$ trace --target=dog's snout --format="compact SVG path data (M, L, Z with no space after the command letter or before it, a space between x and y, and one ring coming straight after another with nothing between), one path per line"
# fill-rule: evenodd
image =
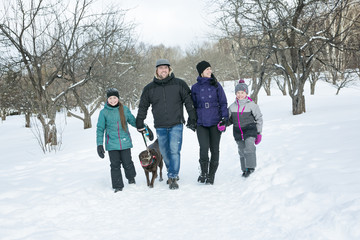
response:
M144 163L149 163L151 160L151 155L147 152L143 152L145 153L140 154L139 159L140 157L140 161Z
M146 161L150 162L151 158L150 154L149 156L148 154L145 158L144 156L144 160L148 160Z

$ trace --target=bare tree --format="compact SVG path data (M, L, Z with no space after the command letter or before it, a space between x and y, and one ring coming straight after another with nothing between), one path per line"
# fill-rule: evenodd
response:
M0 75L0 115L2 120L5 121L7 116L15 112L21 112L21 106L24 99L21 94L19 87L20 78L22 73L17 72L7 69L2 68L3 74Z
M272 47L273 45L273 38L270 38L267 30L269 26L267 19L271 13L270 9L256 4L255 1L229 0L223 0L221 1L214 1L221 13L220 17L216 18L215 25L226 35L222 37L221 42L225 40L231 42L231 51L232 55L235 60L239 78L243 78L247 77L251 78L252 87L250 96L256 103L258 98L258 94L265 80L265 75L266 71L273 71L271 57L274 51Z
M360 16L358 12L351 19L347 19L347 24L340 24L344 19L344 13L353 5L359 3L349 0L341 0L329 3L325 3L321 0L315 0L309 1L299 0L291 3L278 0L273 1L259 0L248 1L234 0L222 0L220 11L226 12L226 17L230 17L238 27L233 29L230 24L226 24L224 29L228 36L229 29L242 37L238 49L252 49L246 46L260 46L256 48L262 51L256 51L261 60L259 66L260 68L256 70L259 74L259 85L263 84L263 77L266 71L269 71L269 61L277 69L282 71L287 82L288 92L292 99L292 105L293 115L305 112L305 107L304 86L313 69L313 65L322 51L328 46L338 46L347 39L348 33L354 29L354 27ZM250 39L257 39L255 44L243 44ZM246 56L251 56L251 54L243 54ZM239 38L232 37L234 40Z
M310 74L309 79L308 78L310 85L310 94L313 95L315 94L315 87L317 82L321 79L321 75L324 69L324 68L319 61L315 61L313 65L313 69Z
M336 95L338 95L341 89L344 88L348 87L355 86L359 81L360 72L359 69L348 69L350 70L341 71L337 73L337 77L338 75L339 77L335 83L331 82L333 81L333 76L330 72L330 74L327 72L323 77L325 81L333 84L333 85L336 89Z
M283 96L287 95L286 87L287 83L287 82L282 74L277 74L279 75L274 75L272 78L274 79L280 91L282 92Z
M34 108L31 99L33 99L34 95L29 88L29 84L25 81L20 68L15 65L8 64L0 67L0 114L3 120L5 120L7 115L25 114L25 127L30 128L30 120L31 114Z
M326 47L330 45L337 46L344 41L347 34L354 25L355 21L352 21L346 28L342 28L337 19L342 19L342 13L349 7L350 1L339 1L332 5L324 5L322 1L299 1L293 6L285 6L280 2L274 2L276 11L279 21L278 27L281 29L283 41L279 42L276 46L276 52L279 57L278 68L282 70L288 82L289 94L292 99L293 115L305 112L305 98L303 94L305 82L309 77L313 69L314 64L317 58ZM283 17L287 9L289 13ZM337 12L336 16L331 13ZM324 9L321 11L318 9Z
M25 73L24 76L34 94L33 105L37 106L37 118L41 123L43 135L43 152L48 151L55 150L58 144L56 124L56 110L60 105L63 97L69 92L85 84L90 78L90 65L83 78L69 84L67 80L71 74L69 67L69 63L79 56L79 52L89 46L89 41L78 42L78 32L91 31L91 27L96 23L97 18L88 14L87 10L92 2L91 0L76 0L71 11L70 5L66 5L61 1L56 1L32 0L28 1L22 0L17 0L4 3L0 26L0 34L4 41L3 47L8 50L8 61L19 62Z
M339 29L331 28L332 34L336 34L336 31L345 32L344 34L340 34L337 38L339 44L335 45L328 45L325 49L323 56L320 60L326 70L325 79L327 82L332 83L337 90L337 95L342 88L352 86L354 81L356 81L356 77L354 78L358 72L358 66L360 47L359 43L360 37L360 24L359 17L360 3L357 1L350 1L350 3L340 14L336 11L331 14L334 15L334 21L339 25ZM352 31L345 31L350 26Z
M66 99L68 114L83 121L85 129L92 128L91 117L104 100L105 88L112 87L122 86L119 89L122 101L127 101L128 97L124 95L132 91L133 84L125 84L126 77L134 67L134 59L137 55L130 51L135 47L131 35L133 25L125 23L124 18L126 11L117 9L112 6L109 11L99 15L98 22L91 30L87 29L77 34L75 48L78 53L78 57L72 59L67 63L67 67L69 74L69 81L75 84L79 78L86 74L85 70L88 66L92 66L92 76L90 84L79 89L75 88L71 89L72 95L75 98L76 104L80 109L83 115L71 110L71 104L68 97ZM83 46L81 42L85 35L88 42L88 47L81 52L76 46ZM119 81L123 83L120 86Z

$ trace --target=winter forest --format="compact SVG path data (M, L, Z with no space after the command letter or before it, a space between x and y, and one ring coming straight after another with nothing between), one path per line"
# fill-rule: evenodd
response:
M303 94L306 81L310 83L311 94L316 94L316 83L320 80L333 84L337 89L337 94L342 88L351 86L359 74L360 42L359 1L350 0L340 1L226 1L208 1L213 10L209 14L215 33L208 33L214 41L195 46L185 51L164 45L152 46L136 41L137 37L132 34L137 24L123 20L127 10L111 6L104 12L94 12L91 0L80 1L6 0L1 4L0 43L1 50L0 63L0 110L2 122L10 115L22 113L25 117L25 127L36 128L37 139L44 152L56 150L60 143L59 134L55 120L57 112L64 110L71 116L83 122L84 130L93 127L91 117L104 101L104 91L110 87L116 87L120 90L121 101L133 109L137 106L142 89L152 78L154 71L154 62L159 58L168 58L176 70L176 76L185 79L190 86L194 83L196 73L195 64L202 59L211 62L220 81L244 78L251 80L251 98L257 103L259 90L264 89L271 96L271 85L277 85L281 91L292 99L292 111L294 115L306 113L306 102Z
M139 40L137 21L129 21L126 17L131 10L111 3L99 11L99 0L1 0L0 6L0 238L5 240L122 239L205 239L209 240L268 239L302 239L339 240L360 239L360 165L357 139L360 133L360 0L325 1L321 0L271 0L202 0L207 4L206 19L211 28L207 42L192 44L185 49L164 44L154 45ZM145 147L143 139L134 127L129 129L133 143L132 156L136 170L136 184L125 184L124 191L114 194L111 188L108 156L101 160L96 153L96 120L106 100L106 89L114 87L119 90L120 100L136 115L142 90L154 77L155 63L161 57L170 61L176 77L185 80L189 86L195 85L197 75L196 64L203 60L210 62L218 81L223 85L229 106L234 100L234 87L239 79L244 79L249 86L249 95L259 105L264 117L263 141L257 146L258 168L246 181L241 176L239 157L230 126L221 136L219 167L215 185L206 185L197 183L199 150L196 134L184 127L179 190L170 191L166 183L156 180L154 188L147 187L145 177L137 156ZM152 115L150 110L146 123L153 127Z

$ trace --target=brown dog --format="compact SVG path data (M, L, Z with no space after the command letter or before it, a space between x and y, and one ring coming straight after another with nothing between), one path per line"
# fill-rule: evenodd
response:
M140 163L144 170L146 176L147 184L150 188L153 188L155 179L157 176L157 167L161 168L160 169L160 176L159 181L163 181L162 175L163 161L162 156L159 149L158 140L156 140L156 141L149 146L148 146L147 150L143 151L139 154ZM150 182L149 178L149 175L150 171L152 174L152 178Z

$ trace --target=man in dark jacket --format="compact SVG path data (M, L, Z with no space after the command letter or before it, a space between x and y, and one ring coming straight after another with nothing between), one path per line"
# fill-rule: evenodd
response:
M152 111L154 122L160 149L162 155L168 171L168 182L170 190L179 188L177 181L180 168L180 154L182 143L183 124L185 123L183 112L184 104L189 116L187 126L195 132L196 126L196 114L190 94L191 92L189 87L183 80L176 78L170 66L170 62L166 59L160 59L156 61L156 71L152 82L145 86L141 96L138 112L136 119L136 124L138 131L142 132L144 129L144 121L147 115L147 111L150 105L152 106Z

